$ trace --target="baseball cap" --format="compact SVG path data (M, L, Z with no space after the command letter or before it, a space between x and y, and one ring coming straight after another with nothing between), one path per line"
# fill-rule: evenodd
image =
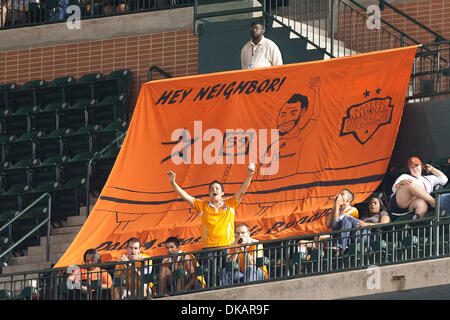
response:
M409 157L407 164L408 168L412 165L422 165L422 163L420 159L416 157L411 157L410 159Z

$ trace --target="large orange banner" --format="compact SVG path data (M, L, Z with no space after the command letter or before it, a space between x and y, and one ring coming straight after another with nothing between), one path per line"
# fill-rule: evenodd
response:
M182 250L189 251L201 249L200 216L172 190L167 173L170 169L177 174L177 183L192 196L203 199L208 198L208 184L215 179L223 182L226 196L231 196L238 190L246 177L248 164L254 161L257 165L253 180L236 213L236 223L247 222L255 239L264 240L327 231L324 223L335 196L342 188L349 188L355 195L355 203L363 201L379 186L387 169L399 127L416 47L409 47L335 59L259 69L227 72L162 80L145 83L142 87L125 141L101 195L80 232L58 263L57 267L80 264L85 250L95 248L103 255L116 259L123 253L129 238L136 237L141 240L144 253L151 255L165 254L164 241L170 236L178 236L182 241Z

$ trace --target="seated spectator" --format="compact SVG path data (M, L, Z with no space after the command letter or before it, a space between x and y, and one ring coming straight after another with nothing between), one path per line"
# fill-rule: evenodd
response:
M168 297L167 290L168 285L174 285L174 290L178 292L181 291L187 291L194 287L197 278L195 274L196 262L194 255L190 254L182 255L182 251L180 248L180 240L176 237L169 237L165 243L167 254L171 257L164 258L162 262L160 274L160 294ZM183 276L175 280L174 276L175 272L181 273Z
M106 0L81 0L81 5L83 6L85 10L85 14L88 16L99 16L103 14L106 14L104 10L104 8L107 4L110 1Z
M144 291L145 292L140 292L144 274L150 274L152 271L152 260L141 261L150 257L140 252L140 240L136 238L131 238L128 242L126 250L127 250L127 255L122 255L118 261L130 261L130 263L116 265L116 270L113 276L124 281L124 285L122 284L118 287L114 288L114 299L118 300L126 298L129 296L139 297L141 293L145 297L151 297L151 290L153 283L148 284L144 282L143 287Z
M7 12L7 2L2 0L0 3L0 27L2 27L4 26L6 22Z
M375 225L388 223L390 222L390 218L386 208L381 199L376 196L372 196L369 200L368 209L367 213L362 220L358 220L357 227L373 226Z
M111 293L111 289L113 285L113 281L111 276L106 270L98 266L94 267L83 268L79 269L75 269L71 276L68 278L75 284L81 282L81 292L86 298L90 299L97 300L97 298L109 298ZM84 252L83 259L85 265L95 265L101 263L101 257L98 252L94 249L89 249ZM92 288L92 282L97 280L101 280L101 289L106 291L105 293L98 297L97 294L97 288Z
M246 279L246 282L251 281L268 279L268 274L266 266L260 267L256 267L256 262L257 258L263 258L263 245L250 237L250 230L248 224L242 223L236 226L235 236L236 240L231 246L236 246L229 249L227 259L228 262L237 262L239 267L232 272L228 271L224 268L222 270L222 284L228 284L240 282Z
M388 212L387 212L383 203L378 197L372 196L369 200L368 211L362 220L354 218L353 216L347 216L342 220L341 229L350 229L360 227L373 226L381 224L385 224L390 222L390 218ZM350 236L350 232L341 232L342 242L342 247L339 249L346 249L346 245L348 242ZM367 236L371 233L370 229L362 229L363 239L367 241ZM360 231L355 232L355 237L358 238L360 233Z
M120 0L104 0L103 3L103 12L105 15L122 13L124 12L128 12L129 10L129 6L127 2L128 1Z
M409 211L413 211L422 218L429 211L429 206L433 208L435 207L435 200L430 194L438 184L443 185L447 183L448 179L444 173L428 164L423 165L419 158L415 157L411 157L408 161L407 164L410 174L403 174L398 177L394 184L392 189L393 193L391 196L389 203L389 213L404 213ZM428 175L422 176L423 172L428 173Z
M352 203L354 199L354 195L351 191L347 189L343 189L335 198L335 203L332 212L327 216L326 220L325 225L333 230L338 230L347 229L349 224L351 225L352 218L359 219L359 214L358 209L352 206ZM341 250L346 248L348 240L348 234L347 236L343 233L337 237L336 241L338 250Z

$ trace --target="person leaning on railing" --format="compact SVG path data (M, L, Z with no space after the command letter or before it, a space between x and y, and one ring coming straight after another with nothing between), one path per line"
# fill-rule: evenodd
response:
M415 157L412 157L408 160L407 164L410 174L401 174L394 183L392 190L393 192L389 201L389 213L402 213L410 211L415 211L413 212L423 218L427 212L429 206L433 208L435 207L435 199L430 195L436 185L445 185L448 181L447 176L439 170L428 164L423 164L419 158ZM424 172L429 174L427 175L423 175Z
M29 9L29 4L33 2L38 2L40 1L20 0L2 0L0 8L2 9L0 20L1 18L1 26L12 25L14 21L14 25L22 25L26 23L28 19L27 13Z
M245 280L247 281L263 280L268 278L268 272L266 266L257 266L257 258L263 259L263 244L252 238L251 239L249 226L245 223L241 223L236 226L235 237L235 241L228 250L227 262L232 264L237 263L236 267L232 267L231 270L227 270L227 268L223 268L221 275L222 284L227 285L233 283L241 282Z
M114 299L117 300L126 298L130 296L135 297L143 296L144 297L151 297L151 288L153 287L153 283L143 283L144 292L140 292L144 274L151 274L152 270L152 260L147 260L150 256L147 255L140 252L140 240L136 238L132 238L128 240L127 249L127 255L122 255L118 260L119 262L130 261L130 263L116 265L116 270L113 277L121 281L120 285L114 287ZM132 280L134 276L134 283Z
M7 12L7 2L3 0L1 0L0 5L0 27L2 27L4 26L6 22Z

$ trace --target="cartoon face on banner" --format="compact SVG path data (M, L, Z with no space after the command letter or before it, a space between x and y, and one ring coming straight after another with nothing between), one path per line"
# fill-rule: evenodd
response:
M256 163L255 173L249 188L236 210L235 223L247 222L252 237L259 240L272 239L326 231L325 219L333 204L334 197L345 187L355 194L355 203L365 200L377 189L385 174L396 138L416 47L410 47L323 61L161 80L146 83L142 87L126 137L111 173L87 221L57 266L80 263L85 249L96 248L103 255L115 259L123 253L129 238L136 237L141 240L143 252L149 255L165 254L164 241L171 236L180 237L183 251L199 250L201 237L200 214L174 192L167 176L168 171L176 172L176 182L189 194L198 199L208 199L210 181L217 180L223 185L225 198L235 195L246 177L248 163Z

